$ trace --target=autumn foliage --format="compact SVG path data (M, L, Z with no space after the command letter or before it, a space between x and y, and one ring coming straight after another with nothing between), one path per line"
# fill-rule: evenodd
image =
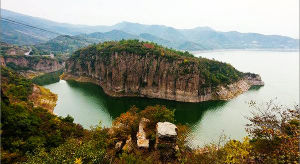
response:
M247 130L249 134L252 138L251 141L251 145L253 145L253 150L252 154L257 162L270 163L298 163L300 154L299 151L300 119L300 111L298 105L293 108L288 108L274 104L271 100L262 107L258 106L254 103L250 104L256 109L254 113L253 111L253 116L248 119L252 122L247 125Z

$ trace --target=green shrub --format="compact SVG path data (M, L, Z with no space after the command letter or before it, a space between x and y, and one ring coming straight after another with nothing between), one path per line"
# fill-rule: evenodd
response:
M60 74L61 76L63 72L63 70L59 70L59 71L43 74L43 75L35 77L32 80L32 82L38 85L44 85L51 84L57 82L59 82L60 78Z
M29 154L27 155L28 159L25 163L32 164L38 164L59 163L66 163L73 164L77 162L78 163L90 163L94 164L103 163L108 163L108 159L105 158L105 154L106 152L104 148L103 147L99 147L99 145L96 141L92 140L85 142L83 142L79 140L74 139L70 139L63 144L56 148L51 149L49 153L44 149L37 149L34 153L34 155Z

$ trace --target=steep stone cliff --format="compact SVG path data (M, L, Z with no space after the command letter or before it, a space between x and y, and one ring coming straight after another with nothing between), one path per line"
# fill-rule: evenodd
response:
M57 95L53 93L48 89L41 86L40 86L33 84L32 90L32 94L29 96L29 100L33 102L34 107L41 107L47 110L52 113L56 105L57 99Z
M169 49L153 44L130 40L132 41L108 42L98 45L94 45L76 52L66 63L64 79L71 79L83 82L92 82L101 86L107 95L118 97L127 96L133 96L155 98L165 99L186 102L199 102L211 100L228 100L248 90L253 85L264 85L258 74L247 74L237 71L235 68L228 64L202 58L197 58L186 52L185 53Z
M59 62L58 60L47 57L34 56L16 55L2 55L4 56L0 56L0 62L2 66L6 66L13 67L19 70L28 70L42 72L46 73L51 72L57 71L65 67L63 62Z

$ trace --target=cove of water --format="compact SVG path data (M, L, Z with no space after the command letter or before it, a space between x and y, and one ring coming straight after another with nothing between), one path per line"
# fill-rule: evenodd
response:
M179 102L155 99L139 98L113 98L106 95L100 87L89 83L80 83L72 81L62 81L44 86L58 95L57 105L54 110L54 113L60 116L67 116L68 114L74 117L74 122L79 123L86 128L97 125L101 121L102 126L110 127L114 118L118 117L121 113L126 112L133 104L141 109L149 105L164 105L171 109L175 109L175 118L178 123L187 124L191 126L188 142L192 147L201 146L208 143L217 141L220 136L224 134L233 139L241 139L248 134L245 131L245 124L249 122L244 116L249 116L251 109L248 104L252 100L258 103L263 103L275 99L277 104L281 104L290 107L299 103L299 52L256 51L214 51L194 54L200 56L224 62L229 63L239 70L245 72L253 72L261 75L262 79L265 83L265 86L251 90L229 101L215 101L199 103L183 103Z

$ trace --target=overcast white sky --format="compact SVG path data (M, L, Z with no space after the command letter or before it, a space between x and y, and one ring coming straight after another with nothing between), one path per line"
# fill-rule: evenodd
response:
M77 24L96 25L112 25L124 21L147 24L158 24L170 26L177 28L193 28L197 26L208 26L220 31L229 31L252 32L267 34L276 34L289 36L295 38L299 38L299 0L1 0L1 8L2 8L29 15L49 19L54 21Z

